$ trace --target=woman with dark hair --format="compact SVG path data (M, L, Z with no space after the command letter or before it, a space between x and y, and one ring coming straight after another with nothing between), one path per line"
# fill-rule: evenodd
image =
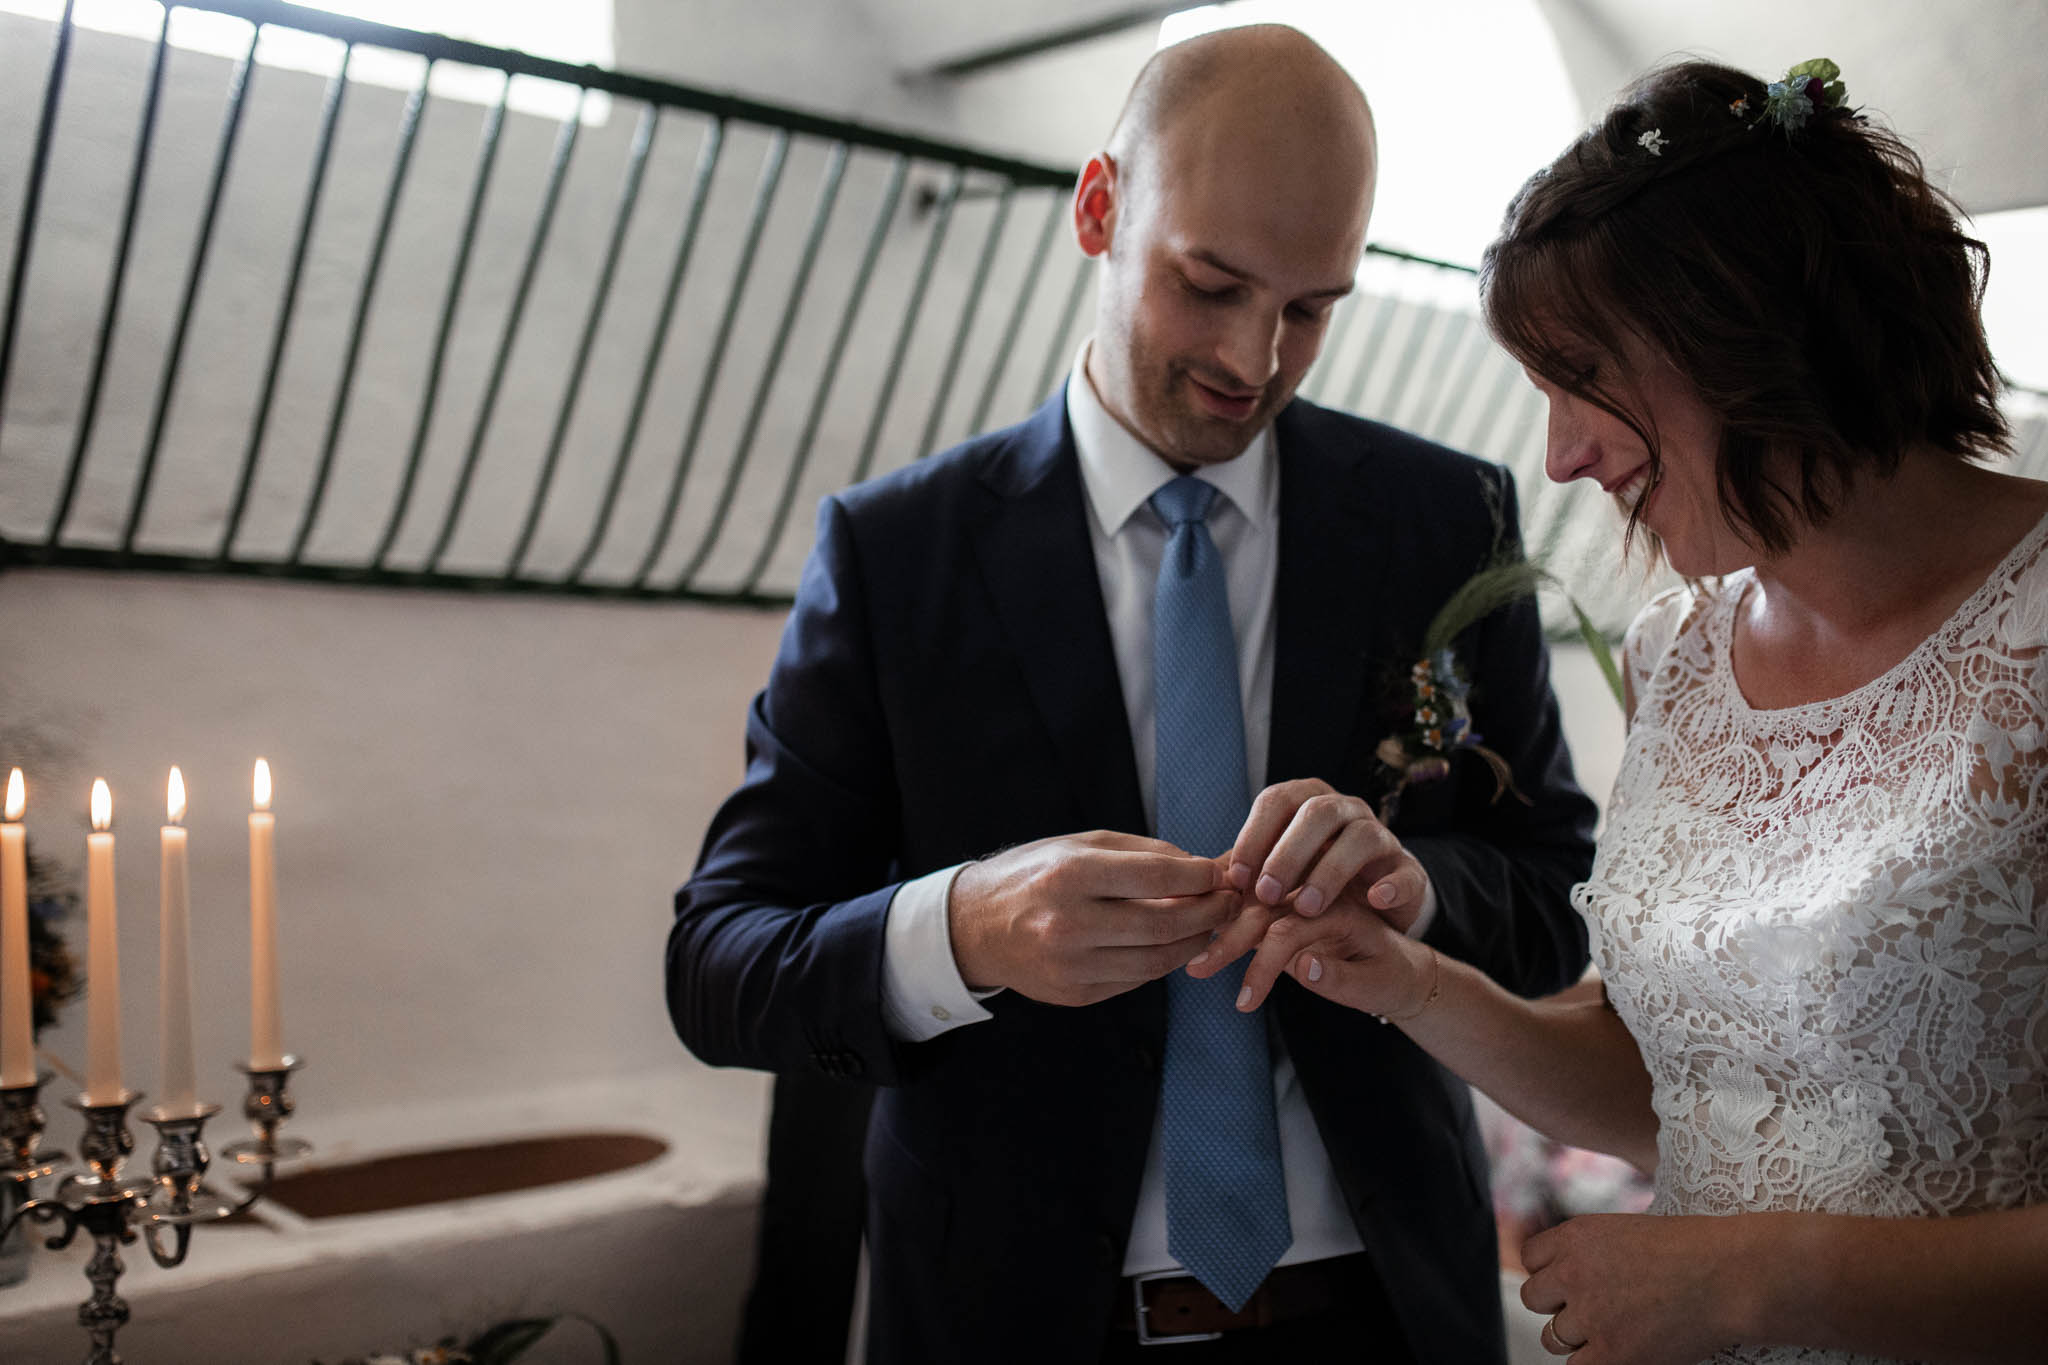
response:
M1313 992L1380 1015L1509 1110L1564 1142L1626 1156L1656 1178L1650 1214L1582 1217L1529 1240L1524 1302L1548 1315L1543 1344L1586 1365L1653 1362L2041 1361L2048 1358L2048 486L1980 465L2007 442L1978 308L1987 258L1902 141L1845 106L1833 63L1815 62L1770 85L1725 67L1691 62L1651 73L1517 196L1481 273L1487 321L1550 400L1547 469L1553 480L1596 479L1689 585L1657 598L1634 623L1625 648L1631 731L1595 870L1576 898L1590 925L1601 981L1547 1001L1523 1001L1374 916L1371 816L1345 801L1264 793L1231 856L1233 877L1267 906L1221 939L1200 970L1211 971L1258 941L1241 1008L1256 1008L1283 971Z

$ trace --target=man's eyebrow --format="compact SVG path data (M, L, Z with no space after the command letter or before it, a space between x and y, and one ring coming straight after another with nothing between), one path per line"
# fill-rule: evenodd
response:
M1215 269L1250 283L1259 283L1258 278L1253 273L1232 264L1205 248L1195 247L1189 249L1186 253L1190 258L1208 265Z
M1255 285L1263 282L1252 272L1232 264L1205 248L1195 247L1187 250L1186 254L1190 259L1198 261L1244 282ZM1351 293L1356 282L1347 280L1341 284L1311 291L1301 296L1308 299L1341 298Z

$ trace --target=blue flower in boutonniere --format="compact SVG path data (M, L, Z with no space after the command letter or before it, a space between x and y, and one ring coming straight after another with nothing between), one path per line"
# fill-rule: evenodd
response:
M1497 610L1534 593L1545 583L1562 588L1555 576L1522 555L1519 546L1507 542L1496 490L1490 482L1485 488L1496 515L1496 548L1485 564L1447 599L1426 628L1419 657L1410 665L1401 702L1410 716L1410 724L1381 740L1375 755L1395 776L1394 785L1378 806L1381 821L1392 820L1402 794L1411 786L1449 777L1455 754L1470 753L1491 768L1496 784L1493 800L1510 793L1526 804L1529 800L1514 787L1512 770L1507 760L1486 745L1473 724L1469 705L1472 683L1454 647L1459 637ZM1579 605L1568 597L1583 639L1599 663L1618 704L1622 701L1622 682L1605 638Z

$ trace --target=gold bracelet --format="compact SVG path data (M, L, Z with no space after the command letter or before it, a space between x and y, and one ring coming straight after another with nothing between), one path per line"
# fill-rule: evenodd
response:
M1391 1016L1383 1014L1377 1016L1382 1023L1404 1023L1418 1018L1440 998L1442 989L1442 953L1430 948L1433 971L1430 988L1422 1002L1410 1013L1399 1016Z

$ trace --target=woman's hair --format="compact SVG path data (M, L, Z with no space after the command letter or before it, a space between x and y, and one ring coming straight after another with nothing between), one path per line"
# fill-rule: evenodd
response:
M1504 347L1537 375L1626 421L1648 447L1653 485L1663 472L1654 431L1610 379L1629 332L1674 364L1723 423L1717 473L1724 517L1761 548L1783 551L1799 526L1826 519L1842 486L1862 468L1891 473L1907 450L1923 444L1962 460L2006 449L2009 431L1996 403L2000 383L1978 316L1989 252L1959 228L1953 202L1927 182L1919 157L1889 130L1820 99L1796 131L1765 115L1766 84L1732 68L1689 60L1640 77L1606 116L1521 188L1482 264L1480 282L1486 321Z

